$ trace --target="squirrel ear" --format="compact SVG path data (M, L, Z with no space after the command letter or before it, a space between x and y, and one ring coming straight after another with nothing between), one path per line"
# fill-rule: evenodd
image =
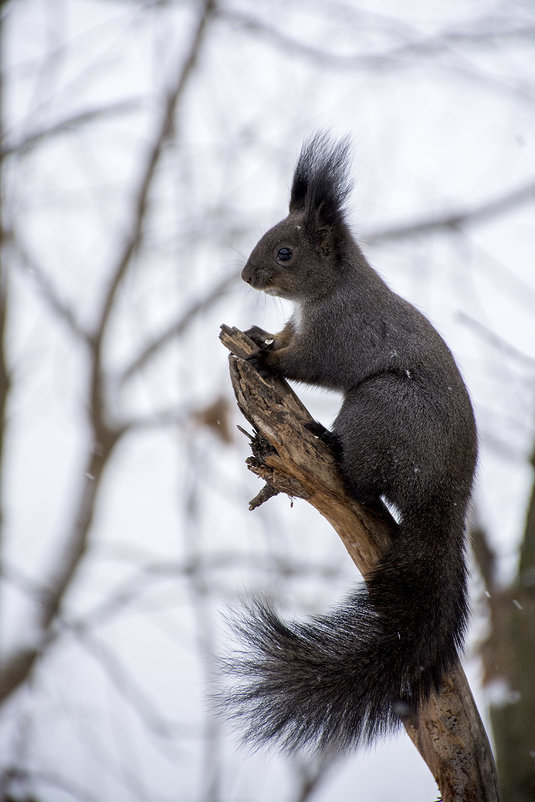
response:
M321 201L319 205L315 208L308 208L305 212L305 229L309 238L320 252L326 255L335 248L337 240L338 225L341 219L338 210L329 209L327 201Z
M308 179L305 176L298 174L297 168L294 174L290 196L289 207L290 213L298 211L304 211L309 183Z
M350 158L350 143L347 137L337 141L332 139L325 131L316 134L303 144L294 173L290 198L290 212L303 212L306 230L310 237L321 247L336 229L341 230L344 222L344 205L351 187L348 175Z
M317 159L317 153L321 148L322 142L325 138L325 134L316 134L303 143L294 172L290 196L289 207L290 213L295 212L304 211L307 204L310 200L310 195L313 190L313 185L315 169L315 163Z

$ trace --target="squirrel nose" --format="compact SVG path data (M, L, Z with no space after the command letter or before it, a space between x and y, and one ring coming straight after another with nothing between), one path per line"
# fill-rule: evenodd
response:
M248 261L243 269L241 273L241 278L247 283L251 284L252 278L252 269L250 265L249 261Z

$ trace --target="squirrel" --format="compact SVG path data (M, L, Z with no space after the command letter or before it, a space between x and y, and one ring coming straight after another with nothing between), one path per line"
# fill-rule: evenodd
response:
M293 314L280 333L273 335L255 326L246 332L259 347L248 359L262 373L342 391L344 400L330 432L317 422L311 427L334 450L348 493L363 504L390 503L398 513L399 523L391 545L368 579L366 589L358 588L341 608L305 622L284 623L266 601L256 600L238 627L247 649L231 660L230 670L241 679L229 693L228 704L234 716L245 721L246 741L277 743L291 751L303 748L340 749L370 743L413 715L438 687L462 650L468 615L465 522L477 457L476 425L468 392L449 348L424 315L389 288L365 258L346 221L346 201L351 188L349 177L350 147L348 137L338 140L321 131L304 142L294 173L287 217L268 231L256 245L240 275L253 288L294 302Z

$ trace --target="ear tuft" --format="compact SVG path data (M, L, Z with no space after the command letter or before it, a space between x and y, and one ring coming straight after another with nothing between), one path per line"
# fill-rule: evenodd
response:
M301 211L305 212L305 225L311 233L319 228L324 230L344 223L345 213L344 205L351 190L351 183L349 178L350 158L350 141L348 136L336 141L326 132L319 132L304 142L295 170L291 191L289 208L290 212Z

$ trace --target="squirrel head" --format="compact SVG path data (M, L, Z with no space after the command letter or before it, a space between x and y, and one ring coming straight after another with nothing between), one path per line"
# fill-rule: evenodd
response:
M304 301L327 294L339 283L341 272L347 268L348 245L353 241L346 222L344 205L351 188L348 177L349 167L349 142L347 138L335 141L327 133L318 133L304 143L294 172L289 205L289 215L265 234L254 248L242 272L242 279L254 288L270 294L296 301Z

